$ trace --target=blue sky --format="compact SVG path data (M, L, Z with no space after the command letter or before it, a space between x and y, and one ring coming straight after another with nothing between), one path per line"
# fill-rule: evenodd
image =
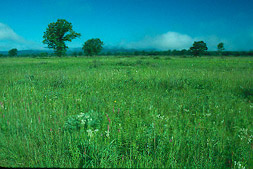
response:
M4 50L8 50L15 47L19 50L26 49L45 49L46 45L42 45L43 33L49 23L54 22L58 19L65 19L73 24L73 29L77 32L83 34L80 38L68 43L68 47L81 47L84 42L91 38L99 38L104 42L105 46L114 47L134 48L138 49L155 48L159 50L178 49L188 49L196 40L204 40L210 50L216 50L216 47L219 42L224 42L226 50L253 50L253 0L0 0L0 51Z

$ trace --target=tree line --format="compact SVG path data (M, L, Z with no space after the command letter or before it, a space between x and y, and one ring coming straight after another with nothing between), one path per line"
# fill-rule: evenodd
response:
M222 42L217 45L217 51L207 51L208 49L206 43L203 41L195 41L192 46L187 51L186 49L180 50L156 51L137 51L139 50L128 52L101 52L103 48L103 42L98 38L93 38L86 41L82 46L83 52L85 53L79 52L80 53L74 52L72 56L83 55L89 56L98 55L118 55L122 56L127 55L129 56L134 55L138 56L139 55L148 56L152 55L156 55L179 56L177 55L186 56L196 56L194 57L206 55L221 56L253 56L253 51L247 52L225 51L224 44ZM54 49L54 55L59 57L66 56L66 52L68 47L65 42L71 42L72 40L81 36L81 34L74 31L72 24L64 19L58 19L57 21L49 24L44 33L42 43L47 45L49 49ZM18 51L16 48L9 50L8 55L11 56L17 56ZM49 56L44 52L39 55L44 56ZM0 56L4 56L1 53Z
M139 56L164 56L183 57L190 57L194 56L192 55L191 51L184 49L182 50L173 50L159 51L155 51L135 50L126 50L122 51L120 50L104 51L102 50L99 54L98 52L97 56L124 56L128 57ZM216 51L207 51L206 53L201 56L220 56L224 57L228 56L239 57L249 57L253 56L253 51L223 51L220 55L220 52ZM4 57L8 56L13 57L11 56L18 57L51 57L56 56L55 53L45 52L40 52L42 53L20 54L16 55L10 54L0 54L0 57ZM64 55L67 57L71 57L88 56L83 52L74 51L72 52L68 52Z
M190 50L182 49L184 50L175 50L157 51L151 51L139 50L126 52L122 52L118 51L112 52L111 51L105 52L100 53L99 55L104 56L165 56L186 57L190 57L194 56ZM253 51L224 51L221 53L217 51L206 51L202 56L233 56L237 57L242 56L253 56Z

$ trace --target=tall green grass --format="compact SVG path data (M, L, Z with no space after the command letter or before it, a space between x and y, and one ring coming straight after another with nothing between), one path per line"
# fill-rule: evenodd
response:
M253 58L195 58L139 57L128 58L114 57L97 57L95 58L0 58L0 166L9 167L96 167L117 168L121 167L134 168L229 168L252 168L252 132Z

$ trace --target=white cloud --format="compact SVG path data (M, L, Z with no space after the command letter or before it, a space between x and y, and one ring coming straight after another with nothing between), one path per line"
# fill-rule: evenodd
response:
M8 40L20 42L24 41L24 39L20 36L15 33L8 25L1 23L0 24L0 40Z
M151 49L164 50L169 50L178 49L176 50L188 49L193 45L194 41L203 41L207 44L208 50L217 50L217 45L221 42L223 42L226 50L231 50L234 48L233 41L222 38L217 37L219 36L214 35L198 37L192 37L186 34L182 34L177 32L168 32L163 34L152 37L148 36L145 37L141 40L134 42L129 42L123 41L118 45L121 47L131 49L139 49L139 50L151 48Z
M135 42L131 42L127 43L125 42L121 42L120 47L137 49L141 49L154 48L159 50L178 49L188 49L192 44L194 40L193 38L188 35L175 32L167 32L167 33L155 36L155 37L146 36L145 38L139 41Z
M0 51L9 50L13 48L17 48L18 50L31 49L42 49L41 45L38 43L32 41L28 41L23 38L23 37L18 35L18 34L14 32L14 30L7 25L2 23L0 23Z

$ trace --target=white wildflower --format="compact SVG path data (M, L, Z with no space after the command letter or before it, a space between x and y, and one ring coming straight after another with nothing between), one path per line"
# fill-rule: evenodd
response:
M82 118L85 114L81 112L80 115L77 115L78 118Z
M105 130L106 136L107 137L109 137L110 132L108 131L110 130L106 131Z
M210 141L211 140L207 139L207 145L209 145Z
M245 169L245 168L240 161L236 162L237 161L234 161L234 165L236 168L241 169ZM237 166L238 167L236 167L236 166Z
M81 124L84 125L85 124L85 120L81 120Z
M150 105L149 109L150 111L153 107L153 105Z
M93 129L88 129L87 132L89 137L91 138L100 130L96 129L93 131L91 130Z
M248 129L243 128L239 130L239 132L238 136L241 140L245 140L243 139L247 140L248 144L250 144L252 139L252 135L249 136Z
M251 144L252 138L253 136L251 134L248 139L248 144Z
M83 100L81 99L76 99L76 101L81 102Z
M157 116L158 119L164 119L164 116L161 116L159 113Z
M89 137L92 137L93 135L93 131L90 129L88 129L87 132Z

